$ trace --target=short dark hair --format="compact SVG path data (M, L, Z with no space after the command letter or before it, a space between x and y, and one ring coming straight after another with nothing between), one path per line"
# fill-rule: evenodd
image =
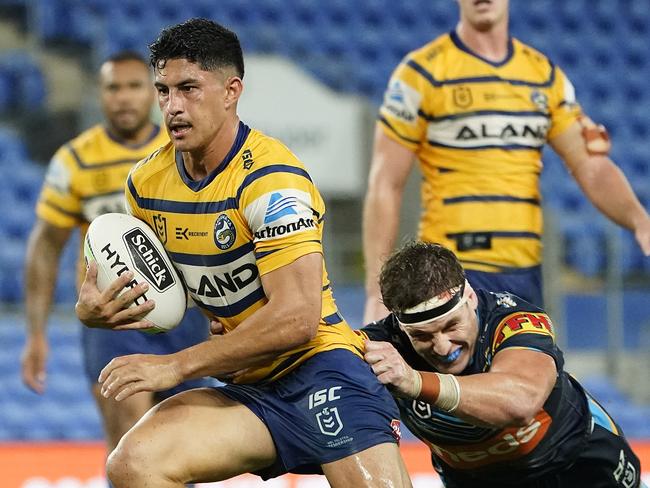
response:
M148 62L142 54L134 50L120 50L110 55L106 58L102 64L108 62L114 62L135 61L140 62L148 68L149 66Z
M149 45L151 66L155 69L163 68L166 62L171 59L185 59L193 63L197 63L203 70L210 71L225 67L233 67L241 79L244 75L244 65L242 49L236 34L228 29L210 20L201 18L193 18L179 24L164 29L153 43Z
M446 291L461 285L465 279L465 273L455 254L450 250L438 244L413 241L406 244L390 256L383 266L380 276L380 288L384 304L391 312L402 312Z

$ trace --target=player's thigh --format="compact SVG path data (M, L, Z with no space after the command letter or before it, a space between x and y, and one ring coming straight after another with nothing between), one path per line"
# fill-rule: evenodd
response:
M101 386L96 383L92 387L92 392L101 414L109 452L114 449L121 438L155 403L153 394L148 392L141 392L119 402L111 398L106 398L101 395Z
M361 488L378 488L382 487L391 488L412 487L410 479L400 453L398 445L393 443L383 443L337 461L321 465L330 485L334 488L356 487Z
M246 472L259 470L271 464L276 459L276 450L270 434L264 423L248 408L210 388L202 388L181 393L162 402L153 408L123 437L111 458L118 463L132 463L145 469L155 469L171 479L186 481L215 481L225 479Z

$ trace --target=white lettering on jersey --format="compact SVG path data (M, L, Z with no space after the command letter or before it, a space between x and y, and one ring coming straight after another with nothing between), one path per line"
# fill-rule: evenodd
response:
M207 305L220 307L234 304L246 297L262 286L257 267L254 253L250 252L226 264L214 266L202 266L174 263L181 272L191 296Z
M283 237L287 235L315 228L316 224L312 209L310 194L294 189L280 189L262 195L244 209L244 214L253 233L255 242L271 240Z
M126 203L124 194L121 190L114 193L96 196L84 200L82 204L82 212L86 220L90 222L95 218L106 213L126 213Z
M481 148L487 146L504 146L517 145L540 148L545 144L549 126L548 118L543 115L520 116L499 114L469 116L446 119L429 123L427 137L430 142L456 148L465 149Z
M389 83L388 87L384 95L384 99L382 109L400 120L411 125L415 125L417 121L419 108L422 96L419 92L398 78L393 78Z

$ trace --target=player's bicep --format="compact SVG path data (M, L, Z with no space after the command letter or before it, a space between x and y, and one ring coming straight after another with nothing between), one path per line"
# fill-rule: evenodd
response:
M552 356L541 350L523 347L509 347L501 350L494 356L490 372L505 374L516 380L518 384L537 395L539 400L542 404L549 395L556 381L557 369L555 361Z
M369 185L381 188L386 187L392 189L399 189L403 188L413 167L415 156L413 151L389 137L381 126L378 123L375 129L375 135L372 159L369 180Z
M322 271L322 254L314 252L299 257L290 263L262 275L261 279L265 294L274 313L289 317L302 318L306 324L317 327L321 315ZM304 325L298 322L297 326Z

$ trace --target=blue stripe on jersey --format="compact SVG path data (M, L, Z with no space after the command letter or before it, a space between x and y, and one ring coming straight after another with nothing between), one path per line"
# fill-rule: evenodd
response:
M185 202L147 198L141 197L138 195L130 175L128 176L127 183L128 189L139 207L143 209L150 210L181 214L212 214L222 212L228 209L233 209L237 208L237 203L234 198L229 198L221 201L207 202Z
M197 299L193 293L192 297L193 299L197 304L197 305L213 313L218 317L227 318L233 317L239 314L260 300L266 297L263 287L260 287L248 295L235 303L223 306L214 306L206 304Z
M270 174L279 173L287 173L302 176L312 182L311 178L307 172L301 168L284 164L274 164L259 169L246 176L237 191L235 199L238 204L244 189L258 179Z
M251 130L247 125L240 121L238 127L237 135L229 151L218 166L209 174L203 179L196 181L190 178L185 168L181 151L175 151L175 157L177 169L182 180L190 189L196 192L200 191L208 185L221 173L222 173L234 157L242 147Z
M479 265L495 268L494 272L503 273L518 273L522 274L527 273L534 270L540 266L536 265L528 267L514 267L502 266L477 260L473 260L459 259L462 265L470 264Z
M417 140L406 137L401 134L390 124L388 120L384 117L380 115L379 117L379 121L389 128L392 132L402 139L412 144L417 144L420 142Z
M271 254L282 250L287 248L277 248L279 249L268 250L270 251L259 252L255 252L255 256L257 260L261 259ZM301 244L309 242L315 242L321 244L321 240L309 240L305 241L299 243Z
M323 316L323 321L328 325L335 325L339 323L343 322L343 318L338 311L328 316L324 317Z
M527 203L539 206L541 202L536 198L523 198L505 195L468 195L443 199L443 204L452 204L470 202L502 202L523 203Z
M117 195L123 195L125 191L121 190L117 190L119 191L115 191L103 193L98 193L91 195L93 196L82 197L80 198L83 202L84 201L92 200L98 197L110 196Z
M73 218L78 219L83 221L86 220L82 213L78 213L72 212L65 209L56 204L55 204L48 200L45 200L43 203L47 206L48 206L57 211L58 212Z
M476 83L484 83L499 82L506 83L517 86L525 86L543 88L551 86L555 79L555 67L551 62L551 72L548 80L538 83L528 81L512 79L508 79L497 76L492 76L472 77L452 79L441 81L436 80L433 76L420 65L413 60L408 60L406 64L421 75L435 87L441 87L445 85L450 85Z
M230 251L212 255L201 255L173 252L167 251L174 263L196 266L215 266L227 264L253 251L254 249L254 245L251 241Z
M94 164L89 164L85 163L74 149L71 144L66 144L65 146L70 152L78 166L83 169L100 169L113 166L123 165L127 164L132 165L138 162L140 158L135 158L125 159L110 161Z
M256 260L259 260L269 255L274 253L281 249L277 249L268 251L260 252L255 252L255 256Z
M540 116L548 120L549 116L548 113L541 111L512 111L490 110L476 110L478 111L465 112L437 117L420 112L419 114L429 122L434 122L459 119L477 116L492 115L499 115L519 117Z
M459 150L469 150L492 149L515 150L535 150L540 152L544 145L542 141L539 146L532 146L515 144L503 145L487 145L473 146L469 147L448 145L429 140L427 141L430 145L434 146Z
M498 231L482 230L480 231L473 231L473 233L489 233L492 237L509 238L524 238L541 239L541 236L539 234L531 232L509 231ZM467 232L462 232L458 233L447 233L446 236L451 239L467 234Z

